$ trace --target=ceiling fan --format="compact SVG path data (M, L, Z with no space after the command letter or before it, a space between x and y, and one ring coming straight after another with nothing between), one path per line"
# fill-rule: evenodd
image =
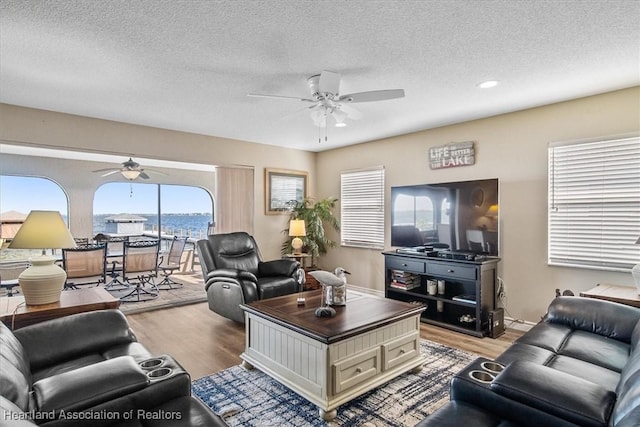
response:
M123 162L119 168L110 168L95 170L92 172L97 173L105 172L100 176L104 177L119 173L128 180L134 180L138 178L147 179L151 177L147 174L149 173L161 175L167 175L164 173L159 171L148 169L143 169L138 162L135 161L130 157L127 161Z
M394 89L360 92L343 95L339 93L340 79L340 73L324 70L319 74L311 76L307 80L310 91L311 97L307 98L255 93L249 93L248 96L296 100L312 104L304 109L309 111L312 120L317 127L327 127L327 118L331 117L338 127L345 126L345 118L356 120L362 117L361 113L348 104L388 100L404 97L404 89Z

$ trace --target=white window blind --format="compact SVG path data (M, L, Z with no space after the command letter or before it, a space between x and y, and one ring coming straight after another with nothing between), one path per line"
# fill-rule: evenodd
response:
M549 148L549 181L548 264L609 270L627 270L640 261L640 245L634 245L640 234L640 137L613 140L567 144L552 144Z
M384 168L379 167L363 170L346 171L341 173L341 245L346 246L381 249L384 247Z

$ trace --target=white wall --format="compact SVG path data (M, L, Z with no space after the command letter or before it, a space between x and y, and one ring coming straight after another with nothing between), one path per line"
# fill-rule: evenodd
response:
M633 284L630 274L547 266L547 147L550 142L640 132L640 87L610 93L503 115L319 153L317 160L317 170L322 172L322 179L317 179L317 190L320 197L340 195L339 173L343 170L384 164L386 175L386 198L389 202L389 187L399 185L458 181L497 177L500 181L500 202L501 259L498 270L506 285L507 308L512 317L537 322L554 296L556 288L570 289L577 294L600 283ZM380 251L349 248L332 249L319 263L327 270L341 265L351 272L350 283L383 291L384 275L384 261ZM428 163L428 147L469 140L476 141L476 164L472 166L430 171ZM389 248L390 208L386 202L386 248Z

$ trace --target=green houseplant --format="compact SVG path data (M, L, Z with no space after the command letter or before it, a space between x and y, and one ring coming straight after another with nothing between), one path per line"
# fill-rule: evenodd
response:
M339 220L333 215L332 210L335 206L338 199L334 197L328 197L316 202L310 198L306 198L300 201L292 202L291 208L290 219L300 219L305 221L306 232L306 236L302 237L303 245L303 251L311 255L311 261L312 267L315 266L315 260L318 256L326 253L328 249L337 245L336 242L328 238L325 233L325 223L336 231L340 230ZM282 256L292 252L291 239L287 238L283 243L281 249ZM283 232L288 235L288 227Z

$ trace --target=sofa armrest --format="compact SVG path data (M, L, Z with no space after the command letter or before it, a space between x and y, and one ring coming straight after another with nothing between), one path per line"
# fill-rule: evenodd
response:
M493 381L490 386L491 390L507 398L570 422L584 426L606 426L616 399L616 394L599 385L575 376L541 365L526 361L515 361L506 367Z
M608 301L590 298L565 296L555 298L551 303L545 318L546 322L562 324L575 329L583 330L625 342L630 343L633 330L640 319L640 309Z
M260 276L265 276L269 277L278 276L283 276L292 277L295 272L299 267L300 265L298 261L286 259L279 259L277 260L267 261L263 262L259 262L258 267L258 271Z
M42 411L79 411L136 391L145 387L150 383L147 375L131 356L124 356L100 362L39 380L33 386L34 397L37 410Z
M29 360L30 366L33 371L67 360L87 354L103 351L111 347L135 342L135 338L131 331L125 316L120 310L101 310L76 314L28 326L18 329L13 332L22 345Z

